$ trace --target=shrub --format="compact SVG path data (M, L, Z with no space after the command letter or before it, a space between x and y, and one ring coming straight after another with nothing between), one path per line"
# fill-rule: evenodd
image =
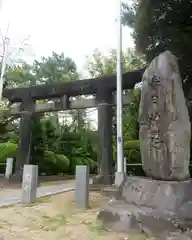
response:
M130 163L134 164L135 163L141 163L140 147L139 140L129 140L131 141L126 141L124 145L124 151L127 161L128 165ZM142 166L137 165L133 165L131 166L127 166L127 169L128 173L137 176L145 176L145 173L143 171Z
M84 163L83 158L74 156L72 156L70 163L70 167L69 172L70 174L74 174L76 169L76 165L84 165Z
M67 172L69 167L70 161L65 155L59 154L55 154L56 160L56 164L58 168L59 171L60 169L60 172L65 173Z
M140 149L140 147L139 140L128 140L130 141L126 141L124 144L124 148L127 150L136 149Z
M73 174L75 173L76 167L78 165L85 165L89 166L90 170L90 173L92 173L96 171L97 169L97 162L88 157L81 157L83 156L75 157L74 156L69 160L71 160L70 163L70 169L69 169L70 171L69 172Z
M140 149L139 140L131 140L126 142L125 141L124 148L124 152L125 156L127 159L128 163L140 163L141 161Z
M141 161L140 151L140 147L139 140L129 140L124 143L124 154L127 159L128 163L140 163ZM116 159L116 153L117 155L116 149L114 146L113 151L113 158Z
M5 163L7 158L10 157L14 158L15 157L16 157L18 146L17 144L11 143L7 142L9 143L0 143L0 161L1 163Z
M92 173L96 171L98 166L98 163L90 158L88 158L88 163L90 164L88 164L90 168L90 172Z
M55 154L54 152L50 151L44 151L44 155L43 162L38 163L42 165L39 167L41 168L41 172L45 172L46 174L55 175L61 173L66 173L68 170L68 166L69 168L70 161L65 155L59 154Z
M1 163L0 161L0 174L5 174L6 164L7 163Z

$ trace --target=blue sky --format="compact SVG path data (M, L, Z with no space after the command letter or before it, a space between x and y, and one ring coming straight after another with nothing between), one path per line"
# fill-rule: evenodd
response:
M38 57L49 54L53 51L59 52L63 52L74 59L80 69L83 67L85 60L85 55L90 55L96 47L97 48L106 53L110 48L116 48L116 26L115 21L117 0L36 0L0 0L2 3L0 17L0 30L4 36L9 22L9 28L8 35L10 36L12 44L16 45L25 38L28 37L31 48L27 50L25 54L27 58ZM132 38L130 36L130 30L127 28L123 28L123 46L129 47L133 46Z

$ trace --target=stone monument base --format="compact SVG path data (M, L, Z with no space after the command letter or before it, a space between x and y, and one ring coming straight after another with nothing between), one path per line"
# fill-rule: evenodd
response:
M158 181L146 178L136 177L128 177L123 185L121 189L121 200L110 201L108 205L103 208L98 215L98 219L103 221L106 226L116 231L127 231L134 230L144 232L150 235L157 236L167 235L168 233L178 231L184 231L192 227L192 180L179 182L175 181Z
M98 184L107 185L112 184L114 181L114 176L113 175L109 176L109 182L106 184L105 176L103 174L99 174L93 177L93 184L97 184L98 186Z

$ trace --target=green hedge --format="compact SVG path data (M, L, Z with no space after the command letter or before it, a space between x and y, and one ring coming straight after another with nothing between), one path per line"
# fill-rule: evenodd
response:
M129 159L129 163L139 163L141 162L140 147L139 140L132 140L124 142L124 154L127 159ZM113 150L113 156L115 160L116 158L116 154L117 154L115 146Z
M124 154L128 161L128 163L140 163L141 161L140 149L139 140L133 140L125 142L124 147Z
M124 148L128 150L134 149L138 149L139 150L140 149L140 145L139 140L128 140L130 141L126 141L124 144Z
M14 158L16 157L18 145L13 143L9 143L9 142L7 143L0 143L0 161L1 163L5 163L7 158L12 157L10 158Z
M6 164L7 163L0 163L0 174L5 174Z
M38 163L40 172L43 172L49 175L55 175L61 173L67 173L70 161L67 157L61 154L55 154L54 152L50 151L44 151L43 157L43 161L42 158Z

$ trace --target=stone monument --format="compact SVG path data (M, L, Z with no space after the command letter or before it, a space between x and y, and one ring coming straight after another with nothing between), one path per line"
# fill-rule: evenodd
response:
M139 113L140 131L140 146L143 169L148 177L161 180L183 180L189 178L190 141L191 137L190 123L188 111L182 87L182 83L176 58L173 54L168 51L153 60L153 61L149 67L144 73L142 81L142 87Z
M191 134L189 115L182 87L182 83L176 58L171 52L166 51L154 59L143 75L139 113L140 133L140 145L142 165L147 177L132 177L128 176L124 183L119 190L121 198L111 202L101 210L98 216L107 226L117 231L129 231L132 229L145 232L165 240L170 232L184 231L189 228L192 228L192 182L189 177L190 142Z

